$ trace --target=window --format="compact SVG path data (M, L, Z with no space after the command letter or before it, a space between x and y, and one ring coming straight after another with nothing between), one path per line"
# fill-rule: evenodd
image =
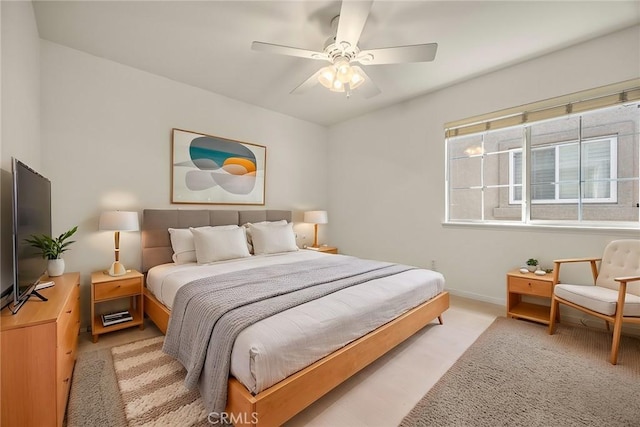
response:
M640 228L640 181L639 174L640 152L640 81L633 81L634 89L626 89L617 94L594 97L592 92L577 95L574 102L551 100L524 107L518 111L512 110L446 125L446 222L451 223L473 223L582 226L593 227ZM577 97L588 96L586 102Z
M544 147L538 147L531 150L531 179L534 190L531 199L532 203L577 203L579 198L580 173L582 174L583 190L582 199L584 203L617 203L617 188L616 184L617 172L617 136L580 142L576 141L554 144ZM522 203L522 149L512 149L510 153L509 200L512 205ZM579 165L582 159L582 169Z

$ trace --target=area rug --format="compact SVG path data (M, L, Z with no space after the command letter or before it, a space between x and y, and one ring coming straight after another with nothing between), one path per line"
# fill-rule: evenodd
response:
M548 336L546 327L515 319L498 318L458 360L402 421L402 427L431 426L592 426L625 427L640 426L640 339L622 336L618 365L614 366L608 363L611 335L603 331L591 330L583 327L559 325L554 336Z
M203 407L198 389L190 391L184 386L185 370L179 362L162 352L163 335L111 348L83 354L78 359L74 373L67 414L67 427L92 426L187 426L210 425L207 421L208 411Z

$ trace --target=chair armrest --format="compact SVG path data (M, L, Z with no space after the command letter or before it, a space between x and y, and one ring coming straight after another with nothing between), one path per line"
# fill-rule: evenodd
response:
M615 281L622 282L629 282L636 281L640 280L640 276L628 276L626 277L620 277L614 278Z
M582 258L560 259L554 260L553 283L554 285L559 283L559 276L561 264L565 263L588 262L590 263L593 279L593 283L596 284L598 274L596 262L602 260L602 258L588 257L586 258Z
M565 263L584 262L590 262L601 261L601 258L573 258L571 259L562 259L554 260L554 263Z

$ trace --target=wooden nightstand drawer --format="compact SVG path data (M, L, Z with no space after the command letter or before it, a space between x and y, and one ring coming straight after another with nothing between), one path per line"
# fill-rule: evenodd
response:
M141 294L142 290L141 286L142 282L140 278L134 278L132 279L125 279L99 284L94 284L95 288L94 292L95 300L97 301L118 298L133 295Z
M520 294L524 294L545 297L551 297L552 293L552 283L548 281L515 277L511 277L509 280L509 292L515 292Z
M103 271L94 272L91 276L91 327L93 342L97 342L99 335L105 333L139 325L140 329L144 329L144 315L143 282L144 276L136 270L129 270L124 276L110 276ZM112 324L104 325L100 314L108 314L105 307L97 308L101 305L113 305L111 302L121 300L129 300L128 311L131 316L131 320Z
M544 301L535 301L535 299L545 298L550 300L552 296L554 281L552 274L546 274L541 276L530 273L522 273L518 270L514 270L507 273L507 316L509 317L526 319L545 324L549 324L550 308Z

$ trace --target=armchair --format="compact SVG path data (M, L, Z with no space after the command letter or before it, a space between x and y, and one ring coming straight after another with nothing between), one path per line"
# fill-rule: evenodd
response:
M617 240L610 243L606 246L602 258L586 258L560 259L554 261L554 288L551 306L549 334L553 334L559 310L559 304L564 304L586 313L605 320L607 329L610 330L609 323L614 324L610 361L613 365L617 364L622 324L626 322L640 324L640 240ZM589 286L569 284L558 284L560 268L563 263L589 262L590 264L595 286ZM599 272L596 262L601 260Z

